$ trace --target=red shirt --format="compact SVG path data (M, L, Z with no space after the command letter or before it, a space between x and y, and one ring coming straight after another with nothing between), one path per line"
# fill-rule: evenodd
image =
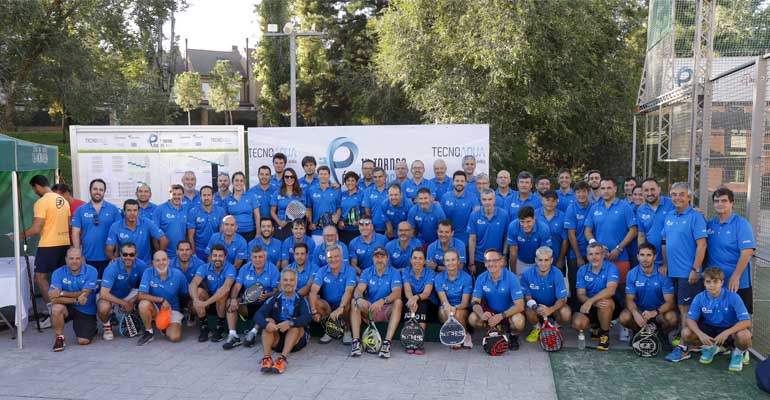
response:
M70 206L71 215L73 215L74 216L76 209L85 204L86 204L86 202L82 200L74 198Z

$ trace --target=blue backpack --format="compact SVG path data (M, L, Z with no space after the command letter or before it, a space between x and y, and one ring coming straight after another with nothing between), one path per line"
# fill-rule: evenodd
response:
M756 375L757 386L762 390L770 394L770 356L756 367L755 375Z

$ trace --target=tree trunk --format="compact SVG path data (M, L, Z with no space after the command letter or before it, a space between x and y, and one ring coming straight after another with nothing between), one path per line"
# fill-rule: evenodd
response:
M187 110L188 118L188 126L192 125L191 124L191 118L190 113L192 112L188 111Z
M228 110L229 118L230 116L229 121L229 125L232 125L233 123L232 111L230 110Z

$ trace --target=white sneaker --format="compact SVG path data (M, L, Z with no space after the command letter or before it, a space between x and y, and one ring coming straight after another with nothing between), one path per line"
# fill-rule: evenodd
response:
M322 344L326 344L330 343L333 339L328 334L324 334L319 340L320 343Z
M40 328L43 329L51 328L52 326L52 324L50 316L49 316L42 320L40 320Z
M627 328L623 327L620 331L619 338L620 341L627 342L629 341L629 332Z
M109 341L113 340L114 338L114 334L112 330L113 329L105 329L102 336L104 340Z
M351 331L347 330L345 330L343 335L342 342L343 344L348 345L352 344L353 340Z

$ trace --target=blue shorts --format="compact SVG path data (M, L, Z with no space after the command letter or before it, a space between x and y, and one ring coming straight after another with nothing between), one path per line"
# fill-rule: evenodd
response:
M35 273L49 273L66 264L66 253L70 246L54 246L52 247L38 247L35 257Z
M678 305L689 306L692 302L695 296L705 290L702 279L699 279L697 283L693 285L689 284L688 278L671 278L674 287L676 299Z
M700 319L697 323L700 330L710 337L715 338L719 335L724 331L731 327L718 327L708 324L704 319ZM732 335L725 341L725 346L731 347L734 346L733 339Z

